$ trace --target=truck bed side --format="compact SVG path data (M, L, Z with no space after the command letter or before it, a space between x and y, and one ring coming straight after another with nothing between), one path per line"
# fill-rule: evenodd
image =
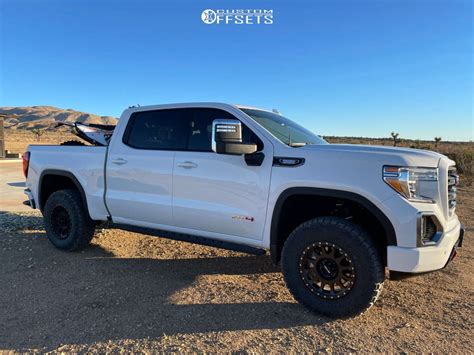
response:
M55 174L74 179L80 184L87 202L88 210L91 218L95 220L107 220L108 213L103 199L105 186L104 179L104 171L106 152L106 147L94 146L62 146L40 145L31 145L27 148L30 153L30 160L26 185L31 191L38 206L42 204L40 191L40 183L46 176ZM51 180L54 185L54 179Z

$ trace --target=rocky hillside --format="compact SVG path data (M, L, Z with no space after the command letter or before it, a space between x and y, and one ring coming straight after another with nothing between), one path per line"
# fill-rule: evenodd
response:
M109 116L99 116L87 113L76 111L72 109L62 109L50 106L31 106L29 107L0 107L0 114L5 115L4 122L5 128L16 129L24 129L29 130L37 128L44 129L52 128L58 122L73 122L78 121L86 123L107 124L116 124L117 120L116 118Z

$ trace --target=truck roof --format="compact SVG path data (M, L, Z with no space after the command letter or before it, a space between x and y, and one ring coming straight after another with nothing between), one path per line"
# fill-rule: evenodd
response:
M240 109L250 109L263 111L270 112L274 112L271 110L263 109L258 107L242 105L232 105Z
M231 104L223 102L184 102L182 103L177 103L161 104L153 105L137 106L133 106L129 107L126 111L130 110L137 111L157 109L168 108L173 108L196 107L207 107L205 106L218 107L231 106L240 109L251 109L269 112L273 112L270 110L264 109L257 107L245 105L235 104Z

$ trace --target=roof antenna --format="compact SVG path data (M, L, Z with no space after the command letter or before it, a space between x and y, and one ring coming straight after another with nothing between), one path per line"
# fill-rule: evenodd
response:
M272 111L273 113L280 114L280 112L275 108L273 108Z

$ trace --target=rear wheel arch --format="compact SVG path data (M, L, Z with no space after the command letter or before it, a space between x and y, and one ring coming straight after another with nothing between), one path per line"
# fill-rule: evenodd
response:
M81 184L74 174L68 171L53 169L46 169L41 174L39 179L38 192L39 207L41 211L43 211L47 200L50 195L55 192L64 189L76 189L79 193L81 197L83 205L89 215L89 211L85 192Z
M350 203L354 207L358 206L376 219L379 229L383 230L384 236L384 240L378 240L378 242L388 245L397 245L395 230L392 224L388 218L376 205L366 198L356 193L340 190L329 189L309 187L293 187L285 190L280 194L273 210L270 231L270 250L272 261L276 264L280 260L282 248L285 241L293 230L301 223L315 217L327 215L328 214L322 214L310 215L309 213L307 218L300 221L289 230L285 230L284 226L287 204L291 198L299 198L304 197L310 199L321 199L321 201L341 201Z

